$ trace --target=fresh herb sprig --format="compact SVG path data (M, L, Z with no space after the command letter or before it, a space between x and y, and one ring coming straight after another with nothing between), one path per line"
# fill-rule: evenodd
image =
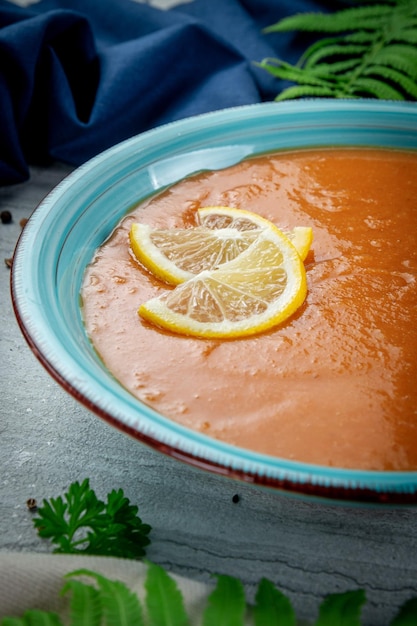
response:
M73 482L63 497L52 498L44 501L33 521L41 537L50 539L56 546L54 553L104 555L128 558L142 558L145 554L145 548L150 542L149 535L151 528L148 524L144 524L138 514L138 507L131 505L121 489L112 491L108 494L106 502L100 501L91 486L87 478L81 483Z
M148 562L143 592L144 602L124 584L87 569L77 570L66 575L62 593L70 596L69 616L66 622L57 613L35 609L26 611L22 617L2 617L0 626L155 626L295 626L299 623L290 600L269 580L264 578L259 582L253 602L247 600L242 582L235 577L219 575L197 622L193 622L187 612L183 594L176 582L162 566ZM50 539L57 547L54 552L85 555L92 554L136 559L144 556L151 528L138 517L138 507L132 506L121 490L111 492L107 497L107 502L100 501L86 479L81 483L72 483L64 496L44 501L33 521L41 537ZM361 626L361 610L367 598L363 589L328 595L321 603L314 626ZM415 626L417 622L417 598L410 598L402 607L388 626Z
M122 582L113 580L87 569L82 569L68 573L61 594L70 593L69 621L64 621L54 612L38 610L27 610L22 617L4 617L0 622L1 626L107 626L296 626L296 618L290 602L270 581L263 579L259 584L253 605L246 600L241 582L232 576L217 576L217 581L197 622L193 622L187 613L183 595L175 580L159 565L148 563L144 587L144 602ZM358 590L328 596L321 604L315 626L360 626L360 612L365 600L365 592ZM389 626L414 626L417 619L417 602L413 600L404 605Z
M280 59L264 59L258 65L277 78L297 84L284 88L276 97L276 101L306 97L359 98L363 97L392 100L417 100L417 0L380 0L377 4L373 2L327 14L321 13L304 13L287 17L265 29L265 33L297 31L312 33L324 33L332 36L322 38L309 46L295 66Z

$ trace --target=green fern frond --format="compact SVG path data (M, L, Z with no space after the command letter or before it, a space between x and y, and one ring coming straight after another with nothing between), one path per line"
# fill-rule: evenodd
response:
M357 33L348 34L341 40L340 36L328 38L322 38L311 45L303 54L297 62L297 67L307 66L314 63L316 59L316 56L324 47L327 51L331 46L352 44L353 45L358 45L358 53L364 53L370 45L374 44L375 36L374 32L360 31Z
M386 83L376 79L368 77L361 77L356 80L355 84L351 89L351 94L361 96L372 96L379 99L392 100L404 100L403 94Z
M258 66L268 70L271 74L288 81L297 82L300 84L306 83L312 86L326 86L327 82L322 78L311 73L307 76L304 70L292 65L278 59L264 59L261 63L257 64Z
M357 57L365 54L368 50L368 46L341 43L327 46L317 49L315 53L307 57L305 65L306 68L310 68L315 66L324 59L338 58L343 57Z
M338 33L362 29L366 30L369 29L373 30L384 25L386 18L390 16L392 8L386 5L378 5L374 6L364 6L345 9L335 13L308 13L298 14L284 18L277 23L264 29L264 33L281 32L285 32L297 30L308 32Z
M401 50L402 46L391 45L381 49L373 56L373 62L387 67L391 67L405 73L407 75L412 79L417 79L417 54L415 59L410 58L410 55L404 54Z
M351 98L370 97L393 100L417 100L417 0L379 0L377 4L368 0L368 4L327 14L315 13L299 14L287 17L266 29L265 32L284 32L295 29L306 32L331 33L336 35L319 39L308 48L294 66L276 58L264 60L259 65L277 78L295 83L299 86L288 87L277 96L276 100L304 97L318 97Z
M417 76L417 48L406 44L395 43L397 44L392 44L380 49L374 57L374 59L379 59L384 58L384 64L397 66L397 62L400 66L403 62L405 71L410 72L410 74Z
M417 84L406 76L401 72L391 68L383 66L373 65L364 72L365 75L376 77L381 77L385 80L389 79L393 83L401 86L402 90L414 99L417 99Z
M344 36L344 40L348 43L354 43L373 44L375 40L378 36L378 31L368 31L360 30L358 31L349 33ZM336 39L339 40L339 38Z
M318 51L322 48L325 47L337 44L340 40L340 37L325 37L327 38L322 38L317 41L310 46L303 54L298 61L297 64L298 67L301 67L307 63L308 59L314 55Z
M415 29L407 28L402 30L400 38L404 43L413 44L417 44L417 29Z
M347 59L339 62L329 63L321 63L313 68L312 71L316 77L321 76L319 77L326 78L330 81L338 79L338 74L343 74L347 71L352 69L357 68L360 63L360 59L356 58L352 59Z
M334 91L329 87L323 87L308 85L304 86L296 86L290 87L282 91L275 99L277 102L290 99L294 99L308 97L334 97Z

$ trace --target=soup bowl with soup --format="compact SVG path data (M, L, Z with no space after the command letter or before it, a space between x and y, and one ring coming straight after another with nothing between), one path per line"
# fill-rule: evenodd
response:
M415 104L366 100L342 101L325 99L238 107L187 119L143 133L106 151L73 172L39 205L26 226L16 248L12 276L12 295L17 318L24 335L41 362L65 389L94 413L142 443L203 470L290 494L341 501L381 504L417 504L417 324L417 249L414 235L417 223L417 109ZM254 325L254 332L244 335L195 335L175 326L164 326L137 312L144 303L179 290L134 253L130 236L133 224L143 225L147 232L196 230L199 226L200 210L218 206L255 215L286 235L306 226L314 235L300 261L307 291L287 317L268 327ZM244 268L240 285L248 284ZM259 277L253 283L259 293Z

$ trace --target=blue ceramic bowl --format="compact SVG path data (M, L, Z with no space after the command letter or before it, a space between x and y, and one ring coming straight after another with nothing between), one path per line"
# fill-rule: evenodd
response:
M65 389L95 413L123 431L164 453L203 469L240 480L292 493L355 502L417 504L417 472L391 472L357 471L301 463L265 455L232 446L186 428L164 417L137 400L116 381L97 356L84 330L79 304L79 294L85 268L97 248L108 236L124 214L140 200L197 171L224 168L255 154L287 149L321 146L378 146L417 150L417 104L367 101L310 100L287 103L270 103L225 110L187 119L164 126L132 138L100 154L72 173L49 194L36 210L26 226L18 243L14 259L12 277L12 294L16 315L25 337L40 360Z

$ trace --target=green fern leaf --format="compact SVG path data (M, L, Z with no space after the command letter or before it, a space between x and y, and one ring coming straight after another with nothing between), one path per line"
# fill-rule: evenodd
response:
M62 595L70 591L71 595L70 608L71 622L80 626L100 626L102 614L98 590L92 586L81 582L77 580L68 580L63 587L60 594Z
M404 72L411 78L417 78L417 49L416 49L409 45L392 44L378 51L373 58L373 62L384 65L390 66Z
M337 97L337 90L333 89L330 87L320 87L308 85L304 85L302 86L295 86L289 87L283 90L275 99L277 102L290 99L294 99L308 97L326 97L333 98Z
M104 623L108 626L136 626L144 626L142 610L138 596L134 593L122 582L110 580L104 576L92 571L85 569L81 569L67 574L66 577L71 579L75 576L87 576L94 579L98 587L98 599L100 603L102 617L104 617ZM95 626L95 622L88 622L76 621L76 625Z
M152 563L148 563L148 570L145 583L146 593L146 603L150 626L189 626L189 620L186 613L182 594L176 583L161 566Z
M417 622L417 598L412 598L404 603L400 609L397 615L394 619L390 624L390 626L414 626Z
M278 59L265 59L258 65L264 69L265 69L274 76L281 79L296 82L302 84L306 83L312 85L325 87L327 83L321 78L316 76L312 73L308 73L303 69L298 68Z
M369 47L364 45L350 44L336 44L319 48L314 54L310 55L305 65L306 68L312 68L324 59L330 59L330 58L359 56L364 54L368 51Z
M57 614L52 612L35 609L25 611L24 615L21 622L22 626L63 626L61 621ZM19 626L20 622L18 621L13 625L13 621L8 623L5 619L3 624L2 620L2 626Z
M351 89L350 94L362 97L368 95L381 99L390 100L405 100L405 96L395 88L380 80L368 77L363 77L357 79Z
M387 46L386 48L382 48L373 58L373 63L380 65L388 66L405 73L410 79L417 78L417 61L414 62L408 58L398 50L396 46Z
M388 6L384 5L377 5L375 6L364 6L345 9L335 13L306 13L298 14L284 18L277 23L264 29L264 33L279 32L284 32L298 30L308 32L312 32L339 33L361 29L368 30L374 30L384 25L387 17L392 13L392 9Z
M356 32L345 34L343 36L339 35L334 37L329 37L321 38L312 44L310 46L303 54L300 58L297 64L299 66L306 64L307 60L314 55L319 50L328 46L337 45L345 45L349 44L358 45L358 52L366 52L369 48L374 43L378 36L378 31L365 31L361 30Z
M320 97L353 98L370 97L393 100L417 99L416 91L417 87L417 5L417 0L378 0L378 5L368 0L368 4L327 14L299 14L285 18L268 28L265 32L283 32L295 29L308 32L341 33L335 37L323 37L311 45L303 54L296 65L287 64L282 61L266 60L261 66L279 79L295 83L299 86L285 88L275 100L304 97Z
M358 66L360 61L356 59L349 59L337 63L329 64L323 63L310 70L293 66L277 59L270 59L262 62L259 66L267 70L273 75L282 80L296 82L300 85L307 85L310 87L315 87L324 89L335 88L336 85L343 90L343 82L339 77L339 72L343 78L343 73Z
M348 43L358 43L369 44L367 45L373 44L378 36L378 30L370 30L368 31L364 30L357 30L359 31L349 33L344 36L344 40ZM340 40L340 37L337 39Z
M312 44L303 54L297 63L297 67L306 67L315 64L316 55L322 48L326 48L334 45L353 44L363 44L360 49L358 48L359 52L365 53L373 43L375 39L375 33L371 33L362 31L358 31L365 37L359 37L356 39L353 34L342 37L323 38ZM309 60L313 57L313 61Z
M322 603L319 608L319 616L314 626L360 626L360 616L361 610L366 598L364 590L356 590L335 594L329 595Z
M322 63L316 66L311 72L315 77L320 77L325 78L326 76L328 80L335 81L338 74L342 74L353 69L358 67L361 61L357 58L352 59L347 59L339 62L329 63Z
M257 589L253 611L254 616L255 626L271 626L272 624L286 626L296 626L296 617L291 602L282 592L278 590L272 582L265 578L262 578Z
M144 626L142 610L138 596L133 592L129 590L125 584L119 581L110 581L110 585L104 577L99 582L104 616L107 626L132 626L133 623L136 626Z
M398 38L399 40L404 42L405 43L413 44L417 44L417 30L413 29L403 29L400 34Z
M380 77L383 79L391 81L391 83L400 87L409 95L415 99L417 99L417 84L401 72L391 68L383 66L373 65L365 70L363 75Z
M336 37L322 38L317 41L310 46L304 53L300 58L296 65L299 67L301 67L306 64L307 60L319 50L324 47L339 43L340 39L340 35Z
M243 585L240 580L230 576L220 574L217 578L217 583L215 588L208 597L208 601L204 611L203 620L203 626L243 626L246 609L245 593Z

